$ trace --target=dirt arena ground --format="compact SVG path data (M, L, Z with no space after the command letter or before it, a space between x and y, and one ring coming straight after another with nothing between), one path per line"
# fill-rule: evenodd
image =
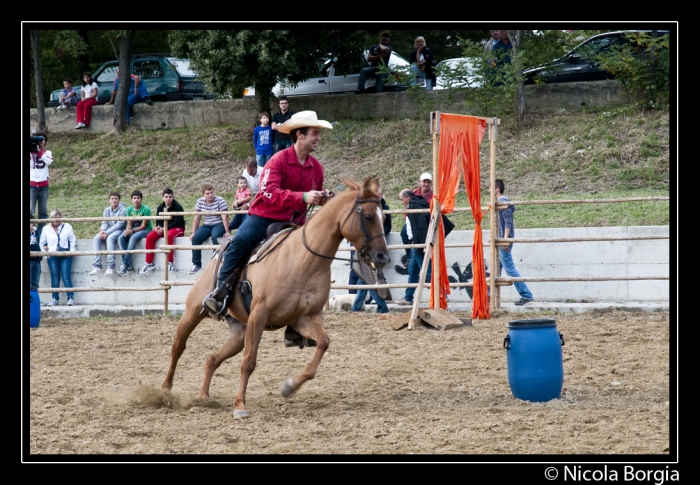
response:
M226 325L206 318L191 336L176 373L172 393L160 390L168 365L177 317L42 319L38 329L29 330L29 355L24 355L23 366L30 392L25 389L25 449L31 455L107 455L337 455L399 455L566 455L668 455L671 444L670 391L669 322L669 312L610 312L579 314L517 314L500 311L489 320L450 330L392 330L391 323L398 315L327 313L325 322L332 342L315 378L286 400L278 391L279 382L303 369L315 349L284 348L282 331L264 333L257 367L248 387L247 404L252 416L244 420L234 420L232 403L239 381L240 354L224 363L213 376L210 400L197 399L205 358L219 347L228 331ZM502 346L511 319L554 318L563 337L564 388L561 397L542 404L513 399L508 382L506 352ZM313 461L313 457L278 458Z

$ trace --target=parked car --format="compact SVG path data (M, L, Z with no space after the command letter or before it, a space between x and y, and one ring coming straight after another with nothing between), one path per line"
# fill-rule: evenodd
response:
M318 76L299 83L295 88L280 82L272 88L272 94L276 97L283 95L292 96L347 93L353 92L357 89L361 68L368 66L366 59L367 50L365 54L349 73L345 75L338 74L334 68L338 58L327 59L320 64ZM383 91L401 91L406 90L408 86L399 82L399 74L393 71L385 83ZM389 62L389 67L397 67L406 68L409 64L407 60L392 51ZM366 92L372 92L376 91L376 79L369 79L366 84ZM255 87L247 87L243 93L243 97L255 97Z
M141 81L145 82L151 101L195 100L213 99L214 95L210 93L204 94L204 84L198 80L196 73L190 70L190 60L173 57L168 54L138 54L131 57L131 73L140 76ZM119 60L105 62L92 76L98 87L98 104L104 104L110 100ZM49 108L58 106L59 100L58 96L63 90L59 89L51 93L48 103ZM82 85L82 78L74 81L73 85L78 92Z
M436 84L433 88L435 90L441 90L450 88L477 87L483 84L482 80L478 77L475 66L479 60L467 57L445 59L438 63L435 69L437 75Z
M596 56L604 52L612 46L630 42L625 35L630 32L643 32L651 34L650 30L643 31L622 31L610 32L596 35L584 41L562 57L544 65L524 70L523 75L525 84L534 84L538 82L553 83L604 80L615 78L611 73L601 68L596 60ZM669 35L669 30L659 30L657 35Z

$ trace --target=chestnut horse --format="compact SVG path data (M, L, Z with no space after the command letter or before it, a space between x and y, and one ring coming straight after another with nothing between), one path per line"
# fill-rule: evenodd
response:
M316 349L312 359L301 374L287 379L280 384L280 391L286 398L296 391L307 381L314 378L319 364L330 343L324 327L323 308L329 297L332 261L343 239L348 239L367 262L371 259L377 267L384 267L390 260L383 230L383 217L377 179L367 178L362 186L351 180L344 180L347 190L332 198L302 226L272 243L273 249L248 266L246 276L252 287L252 299L248 316L238 291L228 310L226 320L229 326L228 336L219 350L206 359L203 382L198 397L207 399L213 372L225 361L243 350L240 384L234 400L234 418L241 419L249 416L245 400L247 384L255 368L259 344L264 330L273 330L289 326L304 337L316 341ZM212 259L199 277L187 296L185 312L179 322L171 351L171 363L161 388L171 391L176 365L186 346L186 341L196 327L209 314L203 310L202 302L212 289L216 260Z

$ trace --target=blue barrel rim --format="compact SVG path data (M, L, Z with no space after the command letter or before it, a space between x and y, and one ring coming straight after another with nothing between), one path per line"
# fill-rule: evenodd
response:
M556 319L525 319L523 320L511 320L509 323L509 328L539 328L556 327Z

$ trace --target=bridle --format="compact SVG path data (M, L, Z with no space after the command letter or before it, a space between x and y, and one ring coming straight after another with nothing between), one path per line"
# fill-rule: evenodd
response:
M362 259L342 258L320 254L309 247L305 239L305 233L306 223L302 228L301 238L305 248L310 252L316 256L328 259L355 262L360 262L363 258L366 262L369 258L370 242L373 240L384 235L383 231L376 235L372 236L367 228L364 217L365 213L361 204L366 203L374 203L381 207L381 199L361 199L358 191L354 207L350 212L341 225L341 230L353 214L357 214L358 228L362 230L364 242L358 253ZM309 210L314 207L310 206Z

